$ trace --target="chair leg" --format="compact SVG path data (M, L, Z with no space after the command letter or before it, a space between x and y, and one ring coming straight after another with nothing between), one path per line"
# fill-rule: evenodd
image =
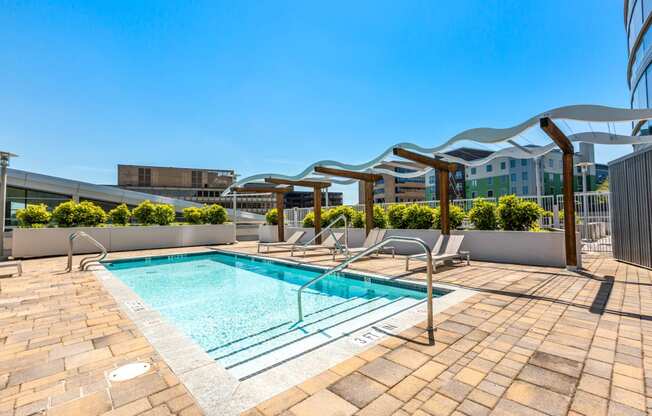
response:
M22 274L22 264L20 263L17 264L18 276L21 276Z
M409 269L409 257L406 257L405 270L406 271L410 270Z
M470 265L470 254L468 254L466 255L467 265Z

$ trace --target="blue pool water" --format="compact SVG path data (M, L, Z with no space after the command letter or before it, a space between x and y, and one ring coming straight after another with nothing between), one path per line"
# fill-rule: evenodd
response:
M395 313L398 306L411 307L426 298L425 288L415 285L382 281L345 274L332 275L307 289L303 294L304 321L297 323L297 291L300 286L323 273L318 269L288 265L244 256L221 253L207 253L109 262L104 265L141 297L144 301L192 338L214 358L228 368L237 366L317 333L325 334L328 329L372 313L376 316L386 310L388 314ZM444 292L435 292L433 296L442 296Z

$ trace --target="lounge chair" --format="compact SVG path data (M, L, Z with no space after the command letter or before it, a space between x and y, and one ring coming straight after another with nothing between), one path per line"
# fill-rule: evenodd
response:
M374 228L370 232L365 239L363 243L362 247L348 248L348 255L350 256L362 252L366 250L370 247L382 241L385 236L386 230L382 229ZM395 247L390 247L385 246L368 254L371 255L378 255L380 252L387 251L391 252L394 259L395 255Z
M22 276L22 265L21 261L3 261L5 262L0 262L0 268L15 268L17 272L13 273L10 273L9 276L13 275L14 274L18 274L18 276Z
M291 256L293 256L295 251L301 251L304 253L301 255L305 255L306 251L324 250L328 250L335 258L335 253L343 246L341 241L344 235L343 233L332 233L320 244L312 244L308 245L296 244L292 247L291 252Z
M305 231L295 231L286 241L276 242L267 242L269 243L261 242L258 243L257 252L260 253L261 251L261 247L266 247L266 252L269 252L270 247L281 247L281 248L285 247L290 248L298 243L301 238L305 233Z
M462 252L460 250L464 237L463 235L441 235L433 247L432 252L432 261L433 271L436 271L436 266L437 262L442 262L447 260L460 259L466 259L467 265L470 265L470 252L466 251ZM415 260L427 262L427 256L424 252L424 254L411 255L406 257L406 263L405 268L407 272L409 269L409 264L410 260Z

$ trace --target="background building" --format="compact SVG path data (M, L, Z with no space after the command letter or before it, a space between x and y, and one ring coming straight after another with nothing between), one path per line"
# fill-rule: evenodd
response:
M235 172L231 170L184 168L129 165L118 165L118 187L151 194L204 204L216 203L226 207L232 207L233 197L220 197L221 193L235 181ZM275 206L275 199L274 195L256 194L249 194L237 197L238 208L248 212L263 214ZM313 191L295 191L285 195L285 203L287 208L298 207L313 207ZM328 205L342 205L342 193L328 192L329 198ZM325 206L325 195L322 201Z
M396 178L390 175L383 175L382 179L375 182L374 187L374 203L381 203L406 202L423 201L425 197L425 176L423 175L413 178ZM421 166L412 162L386 162L376 167L401 173L408 173L417 171ZM362 182L359 182L359 201L364 201L364 188Z
M466 198L487 197L499 197L503 195L512 194L520 196L529 196L537 194L537 181L540 186L540 195L558 195L562 193L562 153L557 149L537 159L519 159L504 157L494 159L482 166L467 168L466 177ZM582 162L590 163L587 173L587 190L592 191L596 189L598 184L606 178L601 170L601 180L597 181L594 151L594 144L580 143L580 150L574 157L576 165ZM581 167L575 166L575 191L582 191L582 174ZM538 146L530 145L527 148L535 148ZM537 172L539 176L537 180Z
M650 31L652 8L652 0L625 0L624 4L628 51L627 80L630 91L630 107L638 109L651 107L652 99L650 95L652 91L650 65L652 61L652 35ZM632 124L632 135L643 134L650 134L650 122L645 121Z
M466 166L461 164L457 164L455 172L449 176L449 195L451 199L462 199L466 198ZM493 151L464 147L445 152L445 154L461 158L468 161L480 159L486 157ZM426 181L425 196L428 201L439 199L439 176L435 169L426 174Z

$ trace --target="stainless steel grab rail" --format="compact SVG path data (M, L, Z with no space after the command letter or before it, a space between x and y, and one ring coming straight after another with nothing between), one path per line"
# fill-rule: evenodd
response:
M100 253L90 256L83 258L80 262L80 270L85 270L90 263L95 262L99 262L105 258L108 254L106 248L100 243L92 237L86 233L82 231L78 231L70 234L69 237L68 259L66 271L71 273L72 269L72 264L73 248L74 240L79 237L82 237L86 239L102 251Z
M432 275L432 257L431 248L421 239L412 237L396 236L389 236L356 255L348 258L341 263L301 286L297 292L299 322L303 320L302 301L302 296L303 290L334 273L341 271L351 263L364 256L381 248L389 242L398 241L413 243L419 245L423 250L427 257L427 300L428 330L432 331L434 326L433 321Z
M348 254L348 221L347 217L343 214L342 214L332 221L310 240L302 245L307 246L314 242L318 237L327 232L330 232L333 236L335 241L335 245L341 252L343 251L340 243L335 237L331 228L342 219L344 222L344 249Z

